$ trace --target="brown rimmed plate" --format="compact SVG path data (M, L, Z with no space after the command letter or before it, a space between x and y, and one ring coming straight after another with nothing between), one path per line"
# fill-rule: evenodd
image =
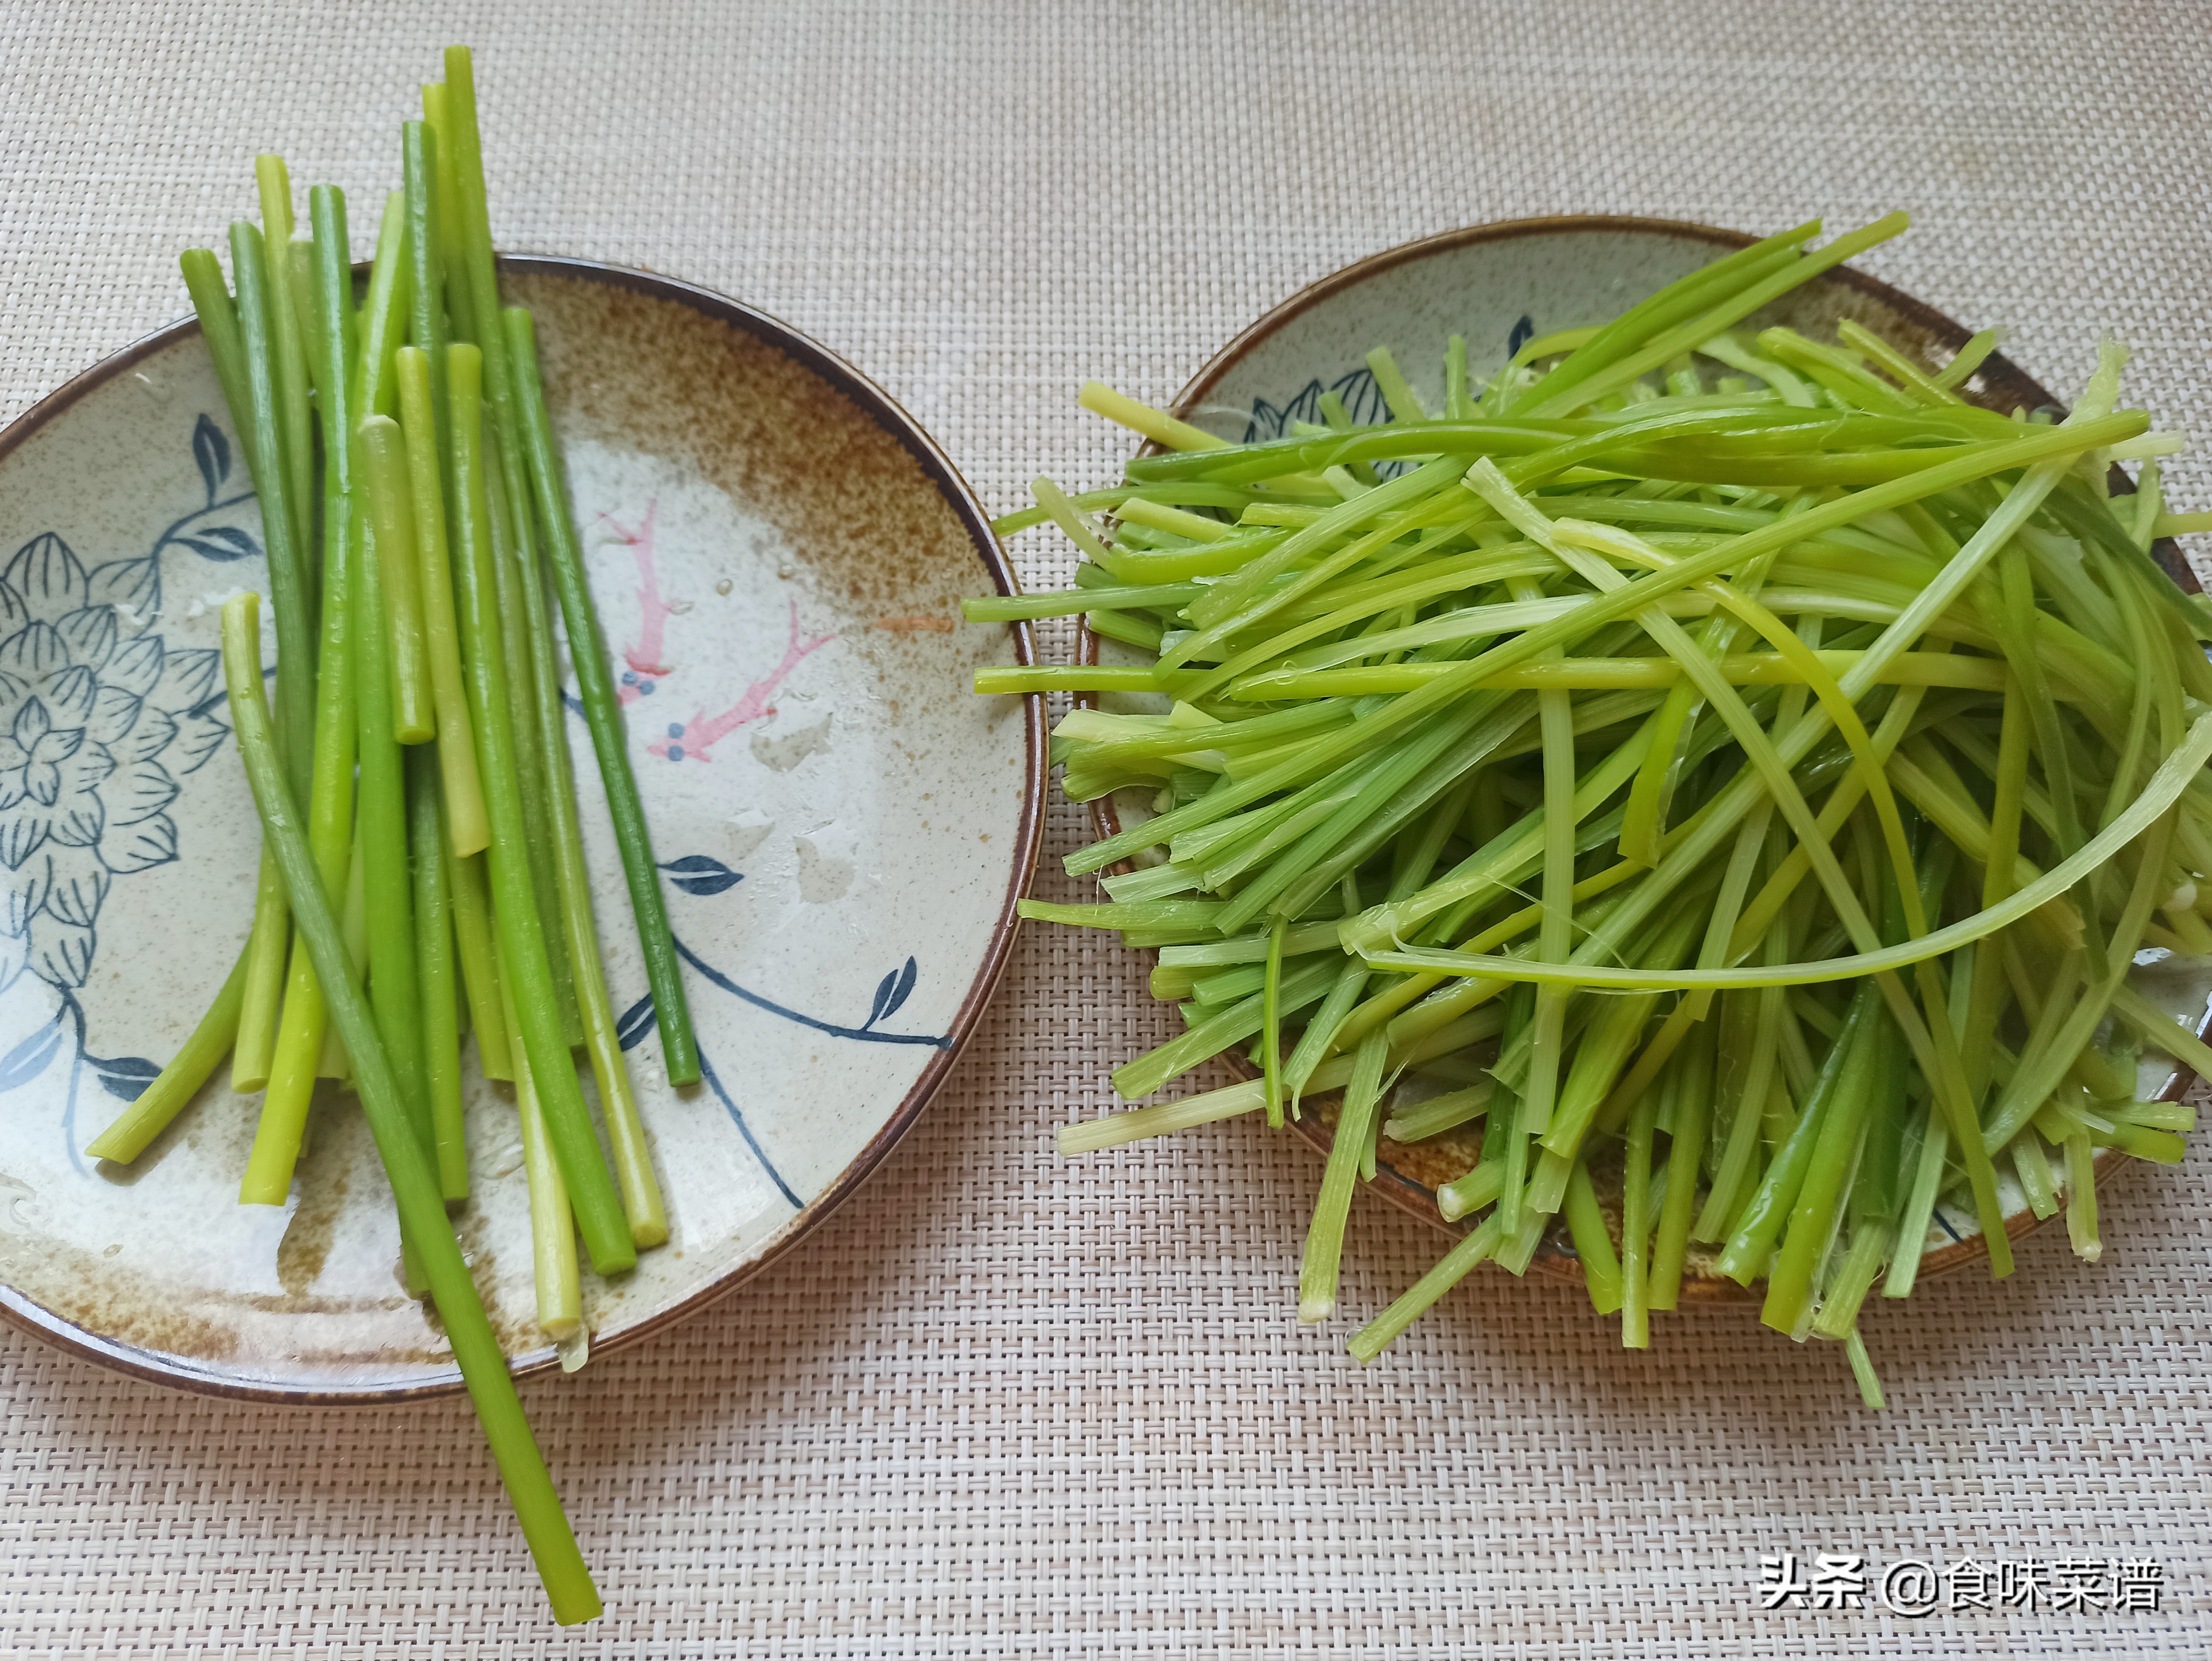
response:
M1034 654L1030 632L955 628L960 594L1014 585L986 514L940 448L880 389L823 347L749 307L659 276L557 258L505 260L508 298L534 308L591 578L627 705L629 731L708 1074L700 1089L668 1087L590 743L579 717L570 731L609 982L669 1208L672 1238L617 1281L585 1277L585 1320L598 1347L635 1341L703 1306L792 1245L854 1189L918 1116L953 1063L1005 966L1039 839L1045 754L1041 702L974 698L975 666ZM82 1355L152 1379L215 1393L288 1400L376 1400L459 1387L442 1333L395 1278L397 1235L381 1171L352 1100L325 1085L289 1203L241 1208L235 1194L257 1109L218 1078L129 1170L86 1159L80 1150L180 1043L230 964L247 925L259 831L228 732L213 651L222 599L264 582L258 514L196 323L163 329L67 384L0 435L0 1317ZM477 1079L467 1051L474 1192L456 1224L518 1372L556 1363L534 1321L526 1202L512 1096Z
M1443 353L1449 335L1465 335L1474 378L1486 379L1528 338L1605 321L1677 278L1758 239L1683 221L1589 216L1520 220L1453 231L1376 254L1311 284L1268 312L1218 351L1176 397L1175 413L1236 442L1273 438L1320 417L1319 399L1334 391L1358 423L1388 418L1365 354L1386 346L1429 408L1442 405ZM1832 269L1750 319L1752 326L1787 325L1821 338L1849 318L1937 368L1969 339L1971 332L1929 306L1846 265ZM1382 1143L1376 1189L1399 1207L1455 1234L1437 1208L1435 1188L1466 1170L1480 1151L1479 1128L1413 1147ZM2181 1020L2211 1034L2212 964L2172 960L2140 970L2142 989ZM1968 383L1967 395L1998 412L2054 407L2051 393L2002 355L1991 355ZM1972 1214L1941 1207L1924 1245L1921 1275L1942 1274L1987 1254ZM1101 837L1151 812L1147 793L1124 790L1090 804ZM1684 1297L1724 1300L1747 1295L1694 1250L1686 1267ZM2139 1089L2144 1097L2179 1100L2195 1076L2156 1062L2146 1064ZM2008 1235L2017 1238L2039 1223L2008 1171L2000 1181ZM1083 630L1078 645L1083 661L1142 662L1139 654ZM1579 1279L1579 1266L1559 1229L1535 1259L1541 1270ZM1333 1101L1293 1126L1315 1149L1326 1153L1333 1133ZM2193 593L2200 585L2172 543L2161 540L2153 552L2177 583ZM1141 697L1111 695L1087 701L1115 709L1146 708ZM2112 1149L2099 1160L2100 1177L2112 1176L2127 1157ZM1257 1076L1240 1051L1224 1058L1241 1077Z

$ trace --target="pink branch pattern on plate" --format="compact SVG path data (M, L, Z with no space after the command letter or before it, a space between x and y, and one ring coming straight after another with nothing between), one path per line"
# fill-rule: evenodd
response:
M609 512L598 515L618 541L629 548L637 569L641 623L638 640L623 651L626 671L621 677L620 698L625 706L657 691L659 681L674 673L674 666L664 661L666 621L678 609L661 598L658 580L654 539L657 500L649 500L643 519L635 529L627 528ZM709 760L711 745L735 728L774 713L769 700L805 658L837 637L835 632L803 641L794 600L790 603L787 644L781 661L770 675L751 684L735 705L710 718L702 708L687 721L668 723L665 734L647 744L648 753L672 761Z
M752 683L736 703L720 714L709 717L702 708L688 722L670 722L665 738L657 739L647 746L649 752L672 761L711 759L710 746L734 729L774 712L769 702L783 682L808 655L837 638L834 632L803 641L794 599L789 605L788 640L781 661L769 676Z
M657 679L672 672L672 666L662 662L665 624L673 609L662 599L659 588L654 550L654 526L658 498L649 500L644 519L636 530L627 529L609 513L599 515L617 540L630 548L638 572L637 596L641 614L638 642L624 649L625 673L621 677L620 699L625 705L653 691Z

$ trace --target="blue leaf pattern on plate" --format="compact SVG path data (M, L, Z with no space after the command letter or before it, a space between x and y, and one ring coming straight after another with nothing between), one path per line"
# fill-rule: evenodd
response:
M208 414L202 412L195 426L191 442L195 459L204 482L207 505L213 506L218 499L221 485L228 477L231 463L231 452L228 438Z
M1297 424L1325 425L1320 402L1327 392L1337 392L1355 427L1389 423L1393 417L1371 371L1364 366L1325 386L1320 376L1310 380L1304 388L1279 404L1264 399L1255 399L1243 442L1261 442L1293 435ZM1510 330L1504 354L1508 361L1536 333L1533 318L1523 314ZM1411 464L1403 460L1372 463L1376 477L1387 480L1406 471Z
M675 887L693 897L708 897L721 893L743 880L742 875L711 856L694 854L662 864L660 868L672 874Z
M871 1013L865 1025L868 1030L896 1012L907 1000L915 983L917 967L915 959L909 955L902 970L886 973L876 991Z
M653 1031L657 1025L657 1014L652 993L648 991L617 1019L617 1035L619 1046L624 1052L634 1048Z
M258 543L249 533L236 526L214 526L195 533L181 533L173 539L210 562L224 563L260 557L262 550Z
M99 1058L88 1056L85 1058L108 1093L125 1101L135 1101L158 1076L160 1069L151 1062L140 1057Z
M56 1021L43 1025L16 1044L4 1057L0 1057L0 1092L9 1092L33 1080L44 1073L60 1047L64 1037L58 1010Z

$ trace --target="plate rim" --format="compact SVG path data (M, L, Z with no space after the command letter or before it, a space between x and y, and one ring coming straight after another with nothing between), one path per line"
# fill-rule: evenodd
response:
M1630 215L1573 214L1503 220L1454 228L1381 250L1322 276L1272 306L1210 356L1175 396L1169 411L1181 419L1195 420L1221 379L1255 347L1313 306L1397 266L1470 246L1535 235L1621 233L1701 240L1733 252L1763 240L1754 234L1692 221ZM1931 339L1956 351L1973 332L1926 302L1845 262L1820 273L1905 315ZM1455 1238L1469 1226L1442 1218L1432 1191L1388 1165L1367 1187L1398 1209ZM2002 353L1992 351L1974 378L2017 407L2059 407L2049 391ZM1986 1238L1979 1232L1923 1254L1918 1279L1945 1275L1988 1255ZM1682 1301L1692 1305L1753 1301L1757 1293L1717 1276L1684 1280ZM2159 538L2150 551L2154 560L2185 592L2203 592L2201 582L2172 538ZM1094 831L1101 839L1118 833L1121 825L1109 794L1085 804ZM1579 1259L1544 1252L1530 1264L1538 1274L1582 1283ZM1302 1142L1326 1158L1331 1141L1318 1116L1288 1122ZM2052 1220L2024 1209L2006 1218L2006 1238L2015 1241ZM1098 663L1099 638L1078 618L1077 662ZM1260 1072L1234 1047L1219 1058L1239 1080L1256 1080ZM2192 1070L2177 1062L2177 1074L2159 1100L2179 1100L2197 1079ZM2106 1182L2131 1162L2116 1147L2096 1161L2096 1177ZM1134 453L1139 458L1162 453L1162 447L1149 439ZM1097 694L1076 693L1073 699L1079 707L1096 707ZM2212 1009L2198 1036L2212 1043ZM2115 484L2125 478L2115 464Z
M918 1120L964 1051L1011 963L1021 922L1017 907L1032 885L1043 835L1048 778L1044 698L1024 694L1023 801L1000 909L981 961L936 1052L884 1123L831 1181L763 1244L756 1255L665 1308L592 1348L608 1354L646 1341L702 1311L783 1257L857 1190ZM793 358L861 408L910 455L954 513L997 593L1018 594L1018 580L981 499L935 438L887 391L843 357L779 318L710 289L646 269L568 255L518 252L497 256L502 274L565 277L678 302L757 338ZM458 1366L410 1384L349 1387L233 1378L186 1358L122 1342L59 1317L5 1281L0 1281L0 1321L70 1354L147 1381L210 1396L291 1406L372 1405L457 1394L465 1387ZM196 317L186 315L152 331L71 377L0 429L2 463L58 417L147 359L201 332ZM549 1347L509 1357L511 1373L519 1378L558 1369L559 1355ZM1036 662L1035 630L1019 621L1012 628L1015 660L1026 667Z

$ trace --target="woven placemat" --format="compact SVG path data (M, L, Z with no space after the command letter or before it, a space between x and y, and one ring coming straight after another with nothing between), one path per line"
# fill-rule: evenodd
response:
M525 1392L610 1607L598 1627L556 1638L464 1402L323 1413L221 1404L124 1379L0 1329L0 1652L18 1656L934 1657L1310 1653L1418 1656L2210 1655L2212 1161L2135 1170L2103 1200L2105 1261L2073 1261L2061 1229L2033 1238L2002 1286L1967 1273L1866 1317L1891 1409L1863 1413L1836 1347L1788 1345L1736 1308L1680 1313L1632 1355L1571 1288L1478 1275L1372 1368L1352 1364L1342 1340L1436 1256L1439 1238L1373 1201L1355 1208L1342 1318L1321 1329L1295 1323L1296 1256L1320 1166L1249 1123L1072 1162L1053 1153L1053 1127L1109 1106L1108 1067L1170 1031L1112 943L1040 928L1025 934L992 1014L933 1110L859 1198L787 1261L680 1331ZM1960 319L2012 327L2008 352L2055 388L2078 385L2104 332L2136 349L2131 393L2166 426L2204 426L2212 174L2204 117L2212 9L2169 4L1571 0L1474 6L558 3L318 6L10 0L0 5L0 416L184 309L173 255L251 209L249 155L279 148L300 181L395 182L397 119L449 39L477 45L500 242L646 265L743 297L848 355L929 425L994 509L1018 504L1032 474L1104 483L1124 447L1072 400L1088 374L1158 399L1260 310L1352 258L1455 225L1545 212L1633 211L1758 229L1911 209L1919 227L1865 263ZM1762 1555L1981 1563L2160 1565L2159 1610L2005 1606L1911 1618L1879 1608L1761 1609ZM1086 833L1065 806L1052 810L1039 892L1082 897L1058 862ZM1033 534L1016 551L1032 585L1064 579L1069 551ZM2172 470L2179 506L2212 507L2212 475L2194 459Z

